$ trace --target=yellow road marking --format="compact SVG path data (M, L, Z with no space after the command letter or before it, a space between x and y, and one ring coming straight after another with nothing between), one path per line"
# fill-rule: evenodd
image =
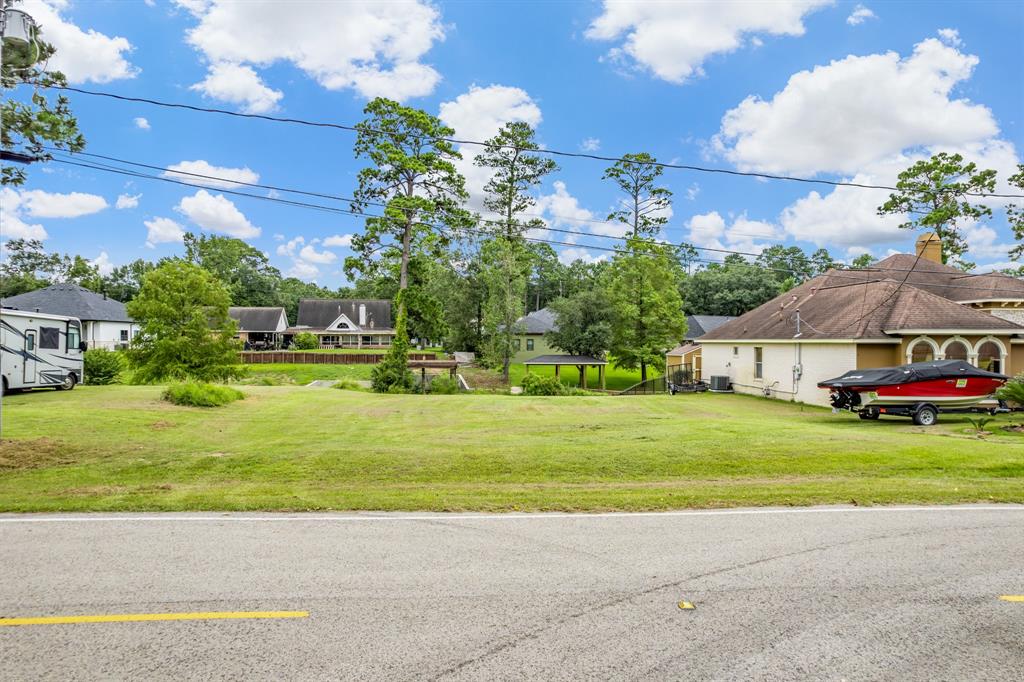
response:
M685 610L692 609L696 608L694 604L690 602L686 601L682 601L678 603L679 608Z
M119 622L202 620L237 619L263 619L306 618L310 614L305 611L240 611L238 612L198 612L176 613L126 614L94 615L30 617L22 618L0 618L0 626L10 626L56 624L100 623Z
M1000 599L1005 601L1012 602L1024 602L1024 595L1005 595L1000 597Z

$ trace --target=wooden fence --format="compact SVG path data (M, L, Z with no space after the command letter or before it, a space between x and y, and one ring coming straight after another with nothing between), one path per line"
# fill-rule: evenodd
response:
M384 353L342 353L326 352L322 353L294 351L241 351L241 363L250 364L267 364L271 363L298 364L376 364L384 357ZM433 353L409 353L409 360L435 360L437 356Z

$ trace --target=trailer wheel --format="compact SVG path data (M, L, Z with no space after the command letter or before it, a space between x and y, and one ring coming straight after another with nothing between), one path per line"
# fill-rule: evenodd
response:
M63 382L57 386L57 390L64 391L68 391L74 389L77 382L76 378L74 374L68 374L65 378Z
M925 405L918 409L913 416L913 421L916 425L925 426L930 426L935 424L937 420L937 410L933 407Z
M876 409L872 408L868 408L857 413L860 419L867 420L878 420L880 416L880 412Z

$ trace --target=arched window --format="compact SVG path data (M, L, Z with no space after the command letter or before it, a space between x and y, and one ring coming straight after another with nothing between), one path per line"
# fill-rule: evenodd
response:
M969 357L969 351L966 345L962 341L956 340L946 344L944 356L948 360L960 360L967 361Z
M929 362L935 360L935 354L933 344L923 339L919 339L911 346L910 353L910 362Z
M977 364L979 368L993 372L1002 373L1002 348L996 343L992 341L986 341L978 347L978 360Z

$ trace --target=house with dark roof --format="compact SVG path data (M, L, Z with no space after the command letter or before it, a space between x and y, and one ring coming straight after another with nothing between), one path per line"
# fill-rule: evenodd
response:
M138 327L126 311L125 304L101 294L72 283L60 283L0 300L0 306L32 312L75 317L82 321L82 340L88 343L88 348L103 348L112 349L126 346L137 332Z
M540 356L560 352L547 343L544 334L549 331L556 331L558 327L554 312L545 307L522 316L515 323L516 334L513 338L513 363L522 363Z
M666 352L666 373L671 376L675 371L687 369L693 373L693 379L702 380L702 363L701 346L698 340L709 332L734 319L733 316L687 315L687 332L682 344Z
M802 284L755 309L703 335L700 340L704 379L714 375L727 376L736 391L826 405L828 394L816 383L855 370L945 359L961 359L987 370L1013 375L1024 372L1024 281L998 273L971 274L943 264L937 239L926 234L917 241L917 254L895 254L862 270L832 270Z
M391 345L395 333L392 320L391 301L385 300L351 299L301 299L299 303L296 325L287 328L283 336L284 342L288 344L295 333L308 332L317 335L321 348L385 348Z
M286 313L284 307L229 307L229 315L237 324L237 332L235 338L241 340L245 349L270 349L279 348L281 343L283 334L288 327Z

